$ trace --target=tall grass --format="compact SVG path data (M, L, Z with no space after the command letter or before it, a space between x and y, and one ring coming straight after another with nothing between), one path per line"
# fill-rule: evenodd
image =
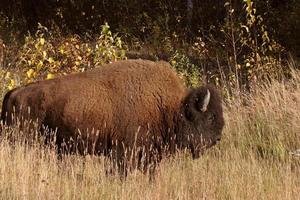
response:
M221 143L210 149L196 161L185 155L179 154L171 158L164 159L157 170L155 180L149 183L147 176L137 171L132 172L125 181L116 176L106 175L105 170L105 158L94 156L83 157L75 155L65 156L59 161L53 149L38 144L29 146L20 140L11 145L5 137L0 144L0 199L300 199L300 156L293 154L300 146L300 80L300 72L294 72L292 79L286 82L278 82L274 81L270 83L256 86L253 93L236 100L225 102L225 113L226 125ZM19 129L5 127L4 134L18 135Z

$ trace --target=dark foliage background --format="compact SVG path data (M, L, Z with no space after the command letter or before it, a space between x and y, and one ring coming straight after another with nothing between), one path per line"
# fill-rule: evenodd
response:
M200 0L116 0L112 1L108 0L0 0L0 43L5 44L6 57L2 58L4 66L15 66L14 56L20 47L25 43L26 36L36 34L40 24L48 28L48 32L37 37L43 38L49 34L52 38L50 43L58 48L64 39L56 42L57 38L65 38L71 35L78 39L76 45L83 44L92 46L96 39L103 30L103 24L108 23L111 33L117 33L127 45L127 58L163 59L169 61L176 69L185 73L187 77L193 74L204 74L203 80L212 80L216 83L221 80L227 88L234 87L250 90L250 83L260 79L279 78L278 73L285 76L289 57L293 57L296 62L300 57L300 0L268 0L264 1L254 0L212 0L208 1Z
M48 27L54 23L65 31L80 34L87 32L93 33L99 31L100 26L107 22L111 25L112 30L133 36L146 41L151 35L154 28L159 28L161 34L167 35L175 32L187 41L194 38L201 29L201 34L206 34L214 27L222 26L226 15L225 6L224 8L225 1L215 0L208 1L198 0L191 0L193 6L188 10L189 0L147 0L143 1L135 0L117 0L113 1L107 0L1 0L0 10L11 19L14 18L21 22L23 31L35 32L38 22ZM266 23L274 35L279 40L289 49L298 55L300 51L300 2L296 0L272 0L262 1L254 0L258 13L264 17ZM242 0L232 0L232 5L238 12L242 12Z

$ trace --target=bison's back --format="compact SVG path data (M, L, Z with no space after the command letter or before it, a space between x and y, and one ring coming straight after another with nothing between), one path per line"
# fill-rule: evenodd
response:
M104 134L108 134L115 139L131 141L135 136L134 134L140 134L139 138L142 139L147 133L161 135L167 126L171 125L173 120L174 112L179 110L179 106L186 91L181 81L176 74L171 68L169 64L162 62L157 63L149 61L128 60L102 66L101 68L92 70L85 73L63 78L61 85L68 85L69 82L74 82L73 79L77 79L80 84L77 85L76 91L83 91L81 92L74 92L68 96L67 104L65 106L65 123L69 123L67 126L73 129L78 128L82 130L87 128L91 129L106 130ZM75 90L75 85L70 85L73 89L69 88L69 90ZM75 121L79 123L72 123Z

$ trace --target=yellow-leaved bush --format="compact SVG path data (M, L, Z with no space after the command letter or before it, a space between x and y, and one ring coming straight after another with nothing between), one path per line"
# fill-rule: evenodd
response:
M28 35L25 39L24 43L19 50L16 56L16 62L15 67L16 71L12 72L7 70L1 69L0 75L7 91L17 86L29 83L37 80L50 79L63 75L76 72L84 71L87 69L97 67L103 64L119 60L126 59L125 52L125 46L122 41L121 38L111 32L108 24L106 23L102 28L101 34L93 41L87 39L78 35L62 36L55 35L44 26L40 25L35 35Z

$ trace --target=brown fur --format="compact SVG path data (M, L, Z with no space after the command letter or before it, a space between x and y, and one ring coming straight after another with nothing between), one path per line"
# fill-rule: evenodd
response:
M213 145L220 137L224 122L220 97L216 90L211 86L202 87L190 90L186 88L168 63L137 60L128 60L105 65L99 68L85 72L66 76L59 78L33 83L8 92L4 98L1 117L2 121L9 125L14 124L11 115L15 106L16 116L31 119L38 119L41 127L46 126L53 130L57 129L57 144L59 149L74 149L75 144L80 153L90 153L109 154L119 162L126 161L125 157L132 157L128 155L135 151L135 158L141 166L142 152L146 155L143 164L147 165L151 162L156 162L160 160L163 153L174 153L176 148L183 149L190 149L194 157L198 157L202 150ZM211 94L211 99L206 112L200 111L207 89ZM30 114L28 115L28 107L30 107Z

